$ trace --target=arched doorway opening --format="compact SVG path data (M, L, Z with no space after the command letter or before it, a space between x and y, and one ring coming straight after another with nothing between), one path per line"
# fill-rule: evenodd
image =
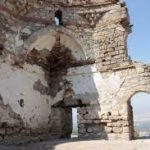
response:
M80 101L82 100L74 100L70 98L71 99L61 101L52 106L51 121L51 132L54 136L55 135L60 138L76 138L80 137L80 133L79 131L81 123L81 119L80 121L81 115L81 111L83 111L83 109L87 109L85 108L90 106L88 104L84 104Z
M130 128L131 138L134 139L141 139L150 138L150 94L145 92L139 92L135 94L134 94L131 98L129 102L129 120Z

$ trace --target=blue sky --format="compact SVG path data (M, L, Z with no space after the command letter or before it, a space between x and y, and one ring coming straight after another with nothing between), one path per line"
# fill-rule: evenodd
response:
M133 27L132 32L129 36L128 41L128 51L131 58L137 61L140 61L150 63L150 0L125 0L127 4L130 16L131 24L133 24Z
M128 41L128 52L132 59L138 61L147 62L145 63L150 63L150 0L125 0L128 7L131 23L133 26L132 32L129 36ZM146 114L149 113L150 115L150 94L140 93L138 94L136 94L132 99L132 103L134 115Z

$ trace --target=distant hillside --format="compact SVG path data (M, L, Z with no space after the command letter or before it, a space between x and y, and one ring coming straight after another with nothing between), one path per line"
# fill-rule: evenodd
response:
M149 121L150 123L150 114L148 113L149 114L138 115L134 116L134 121L137 122L144 122L142 121L146 122Z
M136 121L135 123L134 121L135 130L139 132L150 132L150 121Z

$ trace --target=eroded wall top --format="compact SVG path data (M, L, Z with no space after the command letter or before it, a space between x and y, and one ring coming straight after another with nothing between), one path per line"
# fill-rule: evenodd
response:
M19 53L26 55L29 51L27 43L30 43L31 46L33 41L34 42L32 37L37 38L40 36L37 33L37 37L34 36L37 32L41 31L45 32L47 29L52 30L56 30L55 25L54 18L56 10L60 9L63 14L63 26L59 27L61 34L69 36L75 40L81 47L81 48L86 55L88 59L94 59L101 71L102 70L108 70L108 69L120 67L119 65L124 62L128 63L127 45L126 43L128 34L130 31L130 24L127 9L125 3L121 1L117 0L75 0L77 1L69 0L60 1L48 0L36 0L32 1L26 0L22 1L10 0L8 1L4 0L0 2L0 19L2 20L0 23L0 42L1 48L12 53ZM44 44L46 41L50 47L50 42L48 43L49 39L45 39Z

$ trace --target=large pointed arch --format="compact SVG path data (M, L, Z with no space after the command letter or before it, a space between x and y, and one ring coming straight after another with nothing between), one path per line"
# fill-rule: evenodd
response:
M27 54L34 48L41 50L43 49L47 49L51 50L53 47L56 41L56 39L59 33L61 44L68 48L72 51L72 53L77 60L81 60L94 59L94 53L91 53L91 48L86 46L89 44L86 45L85 42L85 40L82 34L76 33L72 30L67 29L62 27L58 29L55 28L51 26L51 27L44 28L37 32L32 35L25 44L25 48L27 49Z

